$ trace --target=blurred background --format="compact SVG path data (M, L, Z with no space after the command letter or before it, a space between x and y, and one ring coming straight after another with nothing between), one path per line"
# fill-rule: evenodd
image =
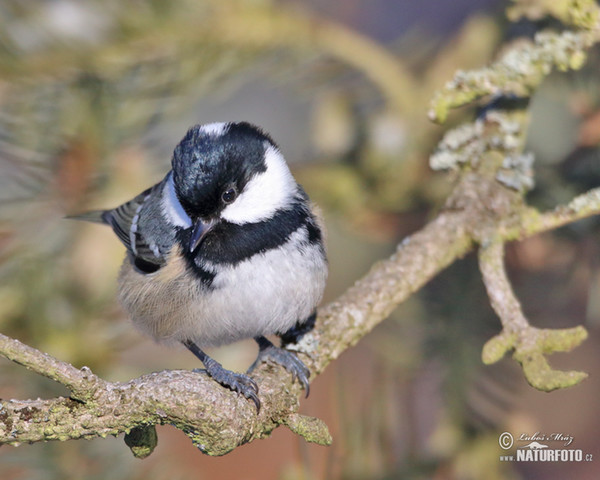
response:
M191 124L242 119L262 126L278 142L299 181L324 210L329 233L330 277L325 302L333 300L404 238L431 219L452 187L451 175L429 171L428 158L446 129L473 118L474 108L460 109L443 128L430 123L425 115L431 94L458 70L488 64L506 44L547 27L562 28L544 16L508 23L504 12L511 2L497 0L354 0L152 1L0 0L0 331L79 367L85 365L107 380L122 381L153 371L199 367L189 352L158 347L135 331L116 302L116 275L125 250L109 228L64 220L64 215L121 204L164 176L172 150ZM591 337L575 351L550 358L556 368L586 370L591 376L577 387L548 394L530 389L512 359L487 368L479 360L483 343L501 329L489 305L473 256L463 259L434 280L316 379L300 411L326 420L335 440L331 447L312 446L283 428L220 459L203 456L183 433L169 426L158 427L159 446L147 460L135 460L121 437L0 448L0 478L5 479L314 479L599 479L600 314L598 220L592 219L509 246L507 256L510 278L532 324L542 327L586 326ZM595 49L582 71L551 75L533 97L527 150L535 154L536 186L527 198L536 206L548 209L600 183L600 49ZM500 463L499 433L504 432L572 435L572 447L596 455L592 463ZM0 398L43 398L68 394L62 387L0 358ZM255 357L256 345L246 342L209 352L231 369L245 370Z

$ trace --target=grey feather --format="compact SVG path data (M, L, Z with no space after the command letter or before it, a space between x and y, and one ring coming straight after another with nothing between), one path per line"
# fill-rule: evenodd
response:
M138 260L151 264L158 268L165 262L158 244L155 239L155 228L137 228L141 209L146 206L146 199L153 197L153 201L149 203L148 208L154 210L156 205L160 205L159 200L164 182L162 181L141 193L131 200L113 209L92 211L67 217L72 219L104 224L111 226L114 232L127 249L134 263L138 264ZM162 219L157 212L149 216L153 223L160 225Z
M109 224L104 215L109 211L105 210L95 210L93 211L86 212L79 214L66 216L65 218L68 219L104 224Z

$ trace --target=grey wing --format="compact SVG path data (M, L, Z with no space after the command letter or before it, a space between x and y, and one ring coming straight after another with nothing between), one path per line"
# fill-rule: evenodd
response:
M160 199L164 182L159 183L141 193L131 200L112 210L98 210L67 217L73 219L106 224L110 226L119 239L126 247L135 265L144 272L149 273L157 270L164 264L165 260L159 248L140 231L138 222L143 208L148 200L160 203Z
M151 273L156 271L166 263L166 258L176 239L176 229L168 222L163 213L163 190L167 177L162 181L144 191L131 200L111 210L98 210L76 215L67 216L67 218L110 225L114 232L127 249L131 261L141 273Z
M150 199L150 201L160 201L160 196L162 189L163 182L161 182L143 192L130 201L112 210L107 210L102 213L102 218L104 222L110 225L115 233L128 250L133 257L136 264L140 263L140 268L145 271L149 269L157 270L164 263L164 259L156 246L143 235L139 228L140 213L146 202ZM143 269L141 265L146 263L151 263Z
M130 201L125 203L114 209L102 212L102 218L105 223L111 226L116 235L132 254L136 254L138 249L137 247L139 235L136 235L137 226L137 222L139 218L139 213L149 194L149 189L142 193Z

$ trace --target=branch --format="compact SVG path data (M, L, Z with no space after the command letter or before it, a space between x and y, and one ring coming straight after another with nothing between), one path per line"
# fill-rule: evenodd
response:
M549 231L588 217L595 214L600 210L600 186L576 197L567 204L559 206L552 211L541 213L537 209L531 208L524 209L522 213L518 218L518 223L508 221L498 232L504 240L520 240L538 233Z
M466 104L487 95L528 97L554 67L562 71L581 68L585 62L587 49L598 41L598 31L571 32L567 31L560 34L549 32L541 32L536 35L533 43L520 44L511 49L498 61L490 67L470 72L458 71L453 78L436 95L430 104L429 119L442 123L446 120L449 110Z
M514 349L513 357L522 365L527 381L535 388L546 391L573 386L587 377L587 373L575 371L564 372L551 369L545 358L545 354L570 351L587 338L587 333L582 326L566 329L539 329L531 326L523 314L521 306L512 289L506 274L503 260L504 252L504 244L498 241L479 249L479 263L485 285L493 308L500 318L503 326L502 332L488 341L483 348L482 357L484 363L489 364L497 362L510 350Z
M489 67L465 73L460 71L433 98L429 115L432 120L444 122L450 109L465 105L486 95L513 100L510 110L500 111L489 110L473 123L463 125L446 133L436 152L431 156L430 164L433 169L473 170L485 178L494 177L497 181L521 195L492 195L492 200L487 202L489 214L477 229L474 237L480 243L479 264L492 306L500 318L503 326L502 332L485 344L482 355L485 363L497 362L509 350L514 349L513 357L522 365L525 376L533 387L547 391L574 385L588 376L582 372L559 372L551 369L543 355L559 351L568 351L580 344L588 335L583 327L558 330L537 329L530 326L510 285L503 264L503 241L518 239L562 226L597 212L600 205L600 189L594 189L574 199L567 205L543 214L525 204L523 194L533 186L533 154L523 154L525 131L529 119L522 102L513 102L519 97L526 98L555 67L562 71L581 68L585 60L587 49L600 40L599 8L594 0L563 0L556 2L532 2L513 0L517 5L511 9L510 15L544 16L547 12L580 29L561 33L545 32L538 33L533 42L514 45L495 63Z
M89 368L84 367L80 370L47 354L0 333L0 353L7 358L39 374L56 381L66 386L71 392L73 398L82 401L86 400L93 397L96 391L102 388L106 388L106 383L98 377L93 374Z
M549 0L543 6L538 2L533 2L533 8L537 9L540 17L547 13L555 15L565 23L578 28L578 32L569 30L559 33L546 31L538 33L532 42L521 42L506 51L498 61L488 67L468 72L458 70L453 78L432 99L429 114L431 120L442 123L446 120L449 110L466 104L487 95L528 97L554 68L564 71L581 68L586 61L586 50L600 40L599 10L595 0ZM518 5L508 11L513 20L519 15L526 14L531 2L514 0Z

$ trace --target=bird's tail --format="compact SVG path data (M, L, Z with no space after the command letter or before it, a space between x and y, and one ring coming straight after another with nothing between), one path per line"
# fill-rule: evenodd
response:
M70 219L90 222L104 224L109 224L109 221L107 219L107 215L109 211L105 210L96 210L92 211L86 212L79 214L73 215L69 215L64 218Z

